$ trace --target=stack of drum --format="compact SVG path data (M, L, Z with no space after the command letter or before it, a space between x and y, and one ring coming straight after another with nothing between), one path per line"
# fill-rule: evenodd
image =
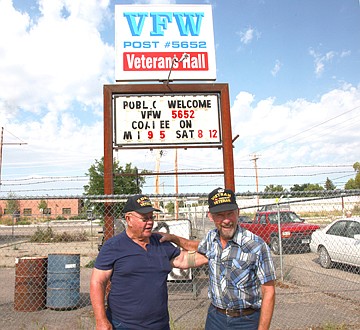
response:
M14 307L15 311L35 311L47 308L58 310L68 310L78 307L80 300L80 254L49 254L48 257L29 257L17 258L15 261L15 284Z

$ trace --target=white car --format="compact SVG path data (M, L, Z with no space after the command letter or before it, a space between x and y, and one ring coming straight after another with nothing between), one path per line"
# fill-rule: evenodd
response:
M310 247L311 251L319 254L319 261L321 266L325 268L331 268L334 262L346 264L354 266L360 266L360 217L353 217L351 218L345 218L337 220L322 229L319 229L314 232L311 237Z

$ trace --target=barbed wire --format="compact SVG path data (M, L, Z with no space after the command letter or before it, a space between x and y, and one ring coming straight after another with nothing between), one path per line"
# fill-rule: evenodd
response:
M313 178L317 176L332 176L332 182L337 186L343 185L347 182L343 179L354 177L356 173L353 168L353 165L345 164L335 164L333 165L303 165L275 167L261 167L257 169L260 171L267 171L303 169L322 169L327 168L331 169L338 168L351 167L351 170L333 171L322 171L310 173L302 173L260 174L257 178L268 179L274 179L274 182L259 183L259 187L262 189L270 185L279 185L285 188L293 187L295 183L278 183L279 179L284 178ZM33 188L32 190L30 187L36 185L49 185L62 182L66 184L70 182L88 184L89 180L89 176L83 175L75 176L51 176L9 179L3 179L1 187L6 189L1 189L0 193L27 193L64 191L84 191L84 187L55 187ZM187 187L191 188L196 187L204 188L211 187L222 184L223 176L218 174L201 174L201 171L215 170L213 168L204 168L193 169L182 169L182 171L199 171L199 173L194 175L190 174L186 176L187 183L178 183L178 187L182 188ZM234 176L243 188L254 187L254 183L250 182L241 182L242 179L251 179L255 180L255 174L235 174L239 171L243 171L253 170L253 167L236 167ZM155 184L145 183L142 189L151 189L155 188ZM175 184L163 183L161 187L171 189L175 188ZM208 182L195 182L191 180L192 178L207 179ZM174 177L173 171L167 175L166 171L162 171L162 176L167 177ZM322 178L321 181L313 184L317 184L324 186L325 182ZM22 189L19 187L29 187L30 189ZM152 171L152 175L157 174ZM217 180L222 180L218 184ZM301 184L305 182L295 182ZM213 181L209 182L210 178ZM216 169L221 170L221 168Z

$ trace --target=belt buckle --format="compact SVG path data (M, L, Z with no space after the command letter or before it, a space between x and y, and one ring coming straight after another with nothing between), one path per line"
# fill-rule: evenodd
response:
M226 308L225 311L226 316L227 316L231 317L230 312L231 314L232 309Z

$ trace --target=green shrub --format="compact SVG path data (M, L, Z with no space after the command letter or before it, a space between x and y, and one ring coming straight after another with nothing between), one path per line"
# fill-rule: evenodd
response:
M55 233L54 233L52 228L48 227L44 229L38 227L36 231L30 239L31 242L40 242L44 243L55 242L72 242L87 241L88 239L88 235L85 231L81 232L67 233L69 232Z
M58 215L56 218L56 220L67 220L67 218L61 215Z
M53 235L53 231L51 227L46 227L48 228L44 229L37 227L37 229L30 239L31 242L51 242L54 234Z
M21 225L28 225L32 223L31 218L25 217L20 217L16 222L16 224Z
M80 215L75 215L70 217L69 219L72 220L82 220L87 219L87 215L85 214L78 214Z

